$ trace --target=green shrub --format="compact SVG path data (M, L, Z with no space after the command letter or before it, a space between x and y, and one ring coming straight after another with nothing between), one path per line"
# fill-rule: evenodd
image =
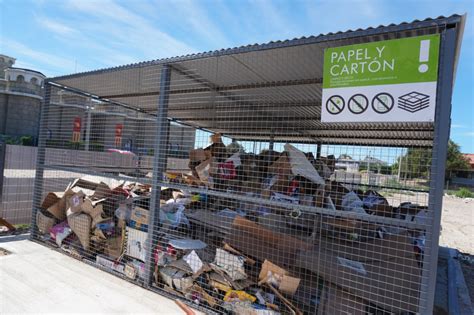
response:
M98 151L103 152L105 150L105 146L103 144L94 142L91 142L89 145L89 150L92 151ZM84 143L84 147L85 149L85 145Z
M461 188L454 193L455 196L459 198L474 198L474 193L468 189L463 187L464 188Z
M31 136L22 136L20 139L21 145L26 146L33 146L33 137Z

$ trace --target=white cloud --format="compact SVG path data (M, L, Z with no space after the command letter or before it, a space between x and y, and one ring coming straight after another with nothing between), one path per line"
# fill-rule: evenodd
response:
M387 9L381 1L357 0L346 0L342 1L308 1L306 6L307 18L312 22L314 31L310 32L313 36L322 33L344 31L361 28L372 27L382 24L396 22L388 19L391 15L387 13ZM377 23L374 25L374 20Z
M76 33L76 30L64 24L57 21L55 21L45 17L37 17L36 20L41 26L45 28L54 33L61 35L65 35L72 34Z
M148 59L163 57L169 57L194 52L194 49L157 28L152 25L147 19L128 10L111 0L105 0L101 1L93 0L89 1L73 0L67 1L67 7L76 12L87 15L88 19L80 18L88 23L84 27L91 35L96 36L100 34L103 38L107 39L109 44L130 48L141 51L144 57ZM91 16L96 19L90 19Z
M451 124L451 128L467 128L467 126L462 124Z
M270 33L276 34L280 37L284 37L285 38L297 35L298 36L300 35L295 32L295 27L296 23L290 21L276 5L275 7L275 2L268 0L255 0L251 2L251 3L261 18L259 22L266 26ZM272 37L275 35L271 35Z
M2 40L2 49L4 49L10 54L19 59L20 56L25 58L24 63L27 64L35 64L36 66L33 70L39 70L46 74L52 74L50 73L59 74L69 73L75 70L75 64L74 60L69 59L53 54L46 53L27 46L21 43L4 37ZM43 69L49 69L48 71L44 71Z
M200 5L201 2L190 0L176 0L169 3L174 11L182 18L182 22L190 25L189 30L193 33L195 33L201 37L199 38L213 44L214 48L228 47L229 42L218 26L213 22L209 15Z

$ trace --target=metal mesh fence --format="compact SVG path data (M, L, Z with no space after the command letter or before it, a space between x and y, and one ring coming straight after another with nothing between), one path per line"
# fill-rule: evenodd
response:
M153 290L180 298L209 312L245 314L413 314L425 310L428 291L431 248L438 241L433 207L429 206L433 163L434 123L321 124L321 60L310 56L327 48L327 43L310 45L177 62L166 65L153 65L64 79L46 86L38 160L39 173L35 185L34 238Z

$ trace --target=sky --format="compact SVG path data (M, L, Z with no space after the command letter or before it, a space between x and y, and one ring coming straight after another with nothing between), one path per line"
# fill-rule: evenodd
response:
M348 0L311 1L295 0L291 1L239 0L170 0L0 0L0 53L17 58L16 66L38 70L49 76L55 76L192 53L272 41L375 26L453 14L468 14L453 96L451 138L460 145L463 152L474 153L474 29L473 24L474 0L388 1Z

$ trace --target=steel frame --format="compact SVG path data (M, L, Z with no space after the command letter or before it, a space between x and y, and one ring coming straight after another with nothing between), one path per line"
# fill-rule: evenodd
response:
M44 97L41 110L40 127L32 215L32 232L31 236L33 240L37 232L36 223L36 213L41 203L45 169L77 171L77 168L54 165L45 165L46 132L45 127L51 100L51 90L52 86L64 89L145 114L156 118L157 124L152 179L140 178L141 182L152 184L151 213L149 224L147 246L145 287L155 290L152 286L153 278L152 253L156 240L160 206L160 187L165 186L245 201L282 207L282 204L256 198L196 188L174 184L165 183L161 177L166 169L166 158L170 122L175 120L168 118L169 95L177 92L170 91L171 72L176 70L178 62L188 60L283 47L308 44L326 41L333 41L369 35L383 35L384 33L401 31L427 27L442 27L437 92L437 100L430 181L429 206L433 214L427 240L423 263L422 286L420 300L420 314L431 314L433 310L438 252L438 245L445 172L445 165L449 133L456 39L456 28L451 26L459 22L459 17L455 16L442 21L430 20L405 25L391 26L369 30L327 35L269 44L201 54L196 56L186 56L151 62L146 65L162 65L159 91L148 94L158 96L157 115L108 99L117 95L102 97L49 81L45 81ZM413 228L424 228L426 227L412 222L407 222L386 218L368 218L363 215L345 212L335 214L344 218L355 218ZM258 85L251 85L221 88L210 85L204 89L224 93L229 90L265 87ZM321 208L297 206L298 209L311 213L335 215ZM276 86L294 84L320 84L319 79L299 82L275 82ZM88 171L81 170L81 173L110 176L101 172ZM322 143L317 142L317 154L319 157ZM297 207L292 205L284 205L289 211ZM271 134L271 145L273 146L274 134ZM100 73L109 70L101 70L93 73ZM77 75L72 75L60 78L69 78ZM111 179L119 176L110 175ZM123 98L129 95L118 95Z

